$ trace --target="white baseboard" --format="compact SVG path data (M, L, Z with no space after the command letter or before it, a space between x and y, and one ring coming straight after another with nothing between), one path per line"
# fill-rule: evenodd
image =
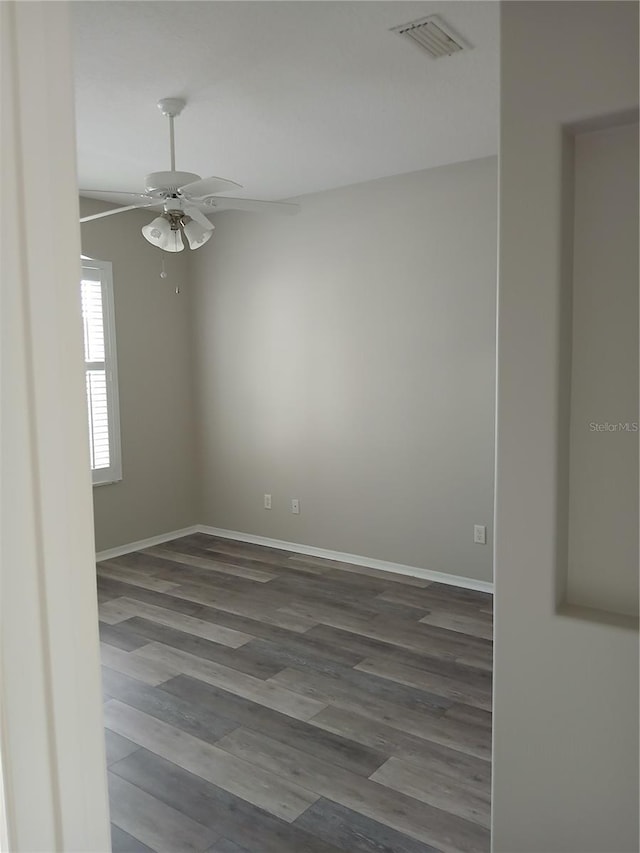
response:
M225 538L331 560L413 577L463 588L480 591L492 594L494 589L493 583L412 566L405 565L357 555L235 531L198 524L192 526L123 545L96 553L96 561L102 561L164 543L178 538L196 533L202 533Z
M484 581L381 560L295 543L203 525L196 525L195 529L199 532L220 537L279 549L356 565L398 574L406 575L449 585L493 594L494 586L492 582Z
M201 531L201 525L195 525L155 536L146 539L133 542L95 553L97 562L137 551L160 544Z

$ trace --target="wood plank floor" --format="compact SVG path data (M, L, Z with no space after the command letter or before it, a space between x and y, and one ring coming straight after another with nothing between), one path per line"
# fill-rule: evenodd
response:
M492 644L492 601L489 595L403 576L199 534L97 564L113 852L198 853L472 853L489 850Z

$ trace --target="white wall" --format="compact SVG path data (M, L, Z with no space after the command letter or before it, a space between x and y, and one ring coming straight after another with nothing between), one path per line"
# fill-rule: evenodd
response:
M572 603L628 614L638 614L638 431L638 383L638 228L638 122L578 134L575 139L575 179L571 385L569 530L567 600ZM629 432L617 427L629 423Z
M473 545L474 522L492 529L497 186L495 157L362 184L302 198L299 216L283 219L228 213L215 217L216 231L208 247L192 255L200 449L202 523L489 581L492 576L492 544ZM263 510L263 493L273 494L273 510ZM289 500L300 499L300 516L290 514Z
M558 543L564 532L558 525L559 449L558 426L562 412L560 314L562 285L562 125L634 108L638 99L638 4L611 2L507 2L502 5L502 56L497 445L496 488L494 761L493 844L496 853L638 851L638 635L631 629L556 613Z
M190 288L186 252L178 255L162 252L144 239L139 230L154 217L148 212L134 211L82 223L82 250L86 256L113 262L113 272L123 468L123 478L119 483L95 486L93 490L96 544L98 551L183 528L197 522L194 441L193 379L191 368ZM84 216L103 210L109 206L82 198L81 209ZM168 277L164 280L159 277L163 257ZM177 284L182 288L179 296L174 292Z
M0 44L2 121L0 125L0 174L5 202L1 209L0 336L0 460L0 753L2 764L0 822L6 815L8 846L12 853L75 851L102 853L110 848L105 756L99 664L98 625L86 411L82 363L82 327L79 286L80 254L76 184L74 113L67 3L0 3Z

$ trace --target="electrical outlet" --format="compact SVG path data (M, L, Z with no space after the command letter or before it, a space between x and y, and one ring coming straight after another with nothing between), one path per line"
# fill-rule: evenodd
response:
M479 525L475 524L474 527L474 543L479 544L486 544L486 525Z
M291 502L291 512L294 514L299 514L300 510L299 504L299 500L297 499L292 499Z
M270 510L272 507L272 501L271 494L265 494L264 497L264 508Z

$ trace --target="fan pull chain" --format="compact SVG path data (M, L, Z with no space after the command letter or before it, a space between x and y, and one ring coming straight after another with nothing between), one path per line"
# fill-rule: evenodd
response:
M168 275L165 268L165 259L163 255L161 262L161 267L160 278L164 280L168 278ZM178 296L181 291L179 283L175 288L175 292Z

